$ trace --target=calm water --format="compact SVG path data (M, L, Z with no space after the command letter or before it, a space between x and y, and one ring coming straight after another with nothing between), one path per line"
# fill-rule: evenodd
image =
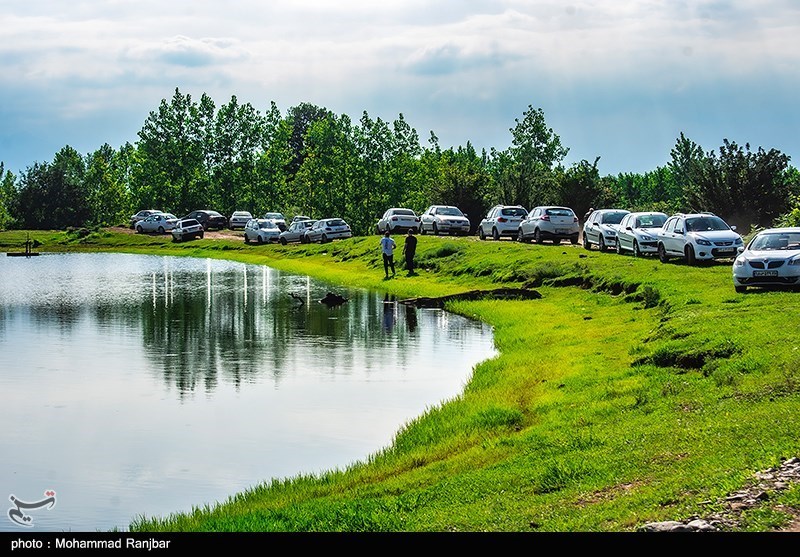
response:
M0 256L0 413L3 457L0 461L0 494L6 502L0 522L0 532L125 530L136 515L159 516L218 501L263 481L345 467L387 446L402 424L461 392L475 364L495 354L490 328L440 310L415 310L363 291L349 291L264 267L216 260L113 254L47 254L29 259ZM317 302L330 290L349 298L341 307L331 309ZM37 505L55 490L55 504L22 511L11 499ZM18 526L20 519L19 510L30 521Z

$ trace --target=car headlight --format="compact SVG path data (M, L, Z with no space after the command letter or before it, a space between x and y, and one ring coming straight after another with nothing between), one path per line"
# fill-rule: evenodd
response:
M654 241L655 239L656 238L646 235L642 234L644 235L639 236L642 241Z
M800 255L799 255L792 258L788 260L788 265L795 266L796 266L800 265Z
M711 246L712 245L710 241L701 238L697 238L696 241L698 245L709 246Z
M742 257L739 257L735 259L734 264L735 266L740 267L745 265L746 261L746 259Z
M735 245L742 245L743 243L743 239L741 237L737 237L736 242L735 240Z

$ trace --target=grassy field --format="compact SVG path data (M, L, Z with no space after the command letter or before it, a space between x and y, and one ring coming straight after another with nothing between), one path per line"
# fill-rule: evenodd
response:
M396 279L384 280L377 235L320 245L246 246L241 240L212 238L174 245L167 236L145 236L110 230L65 232L30 232L38 251L102 250L233 259L311 275L331 284L385 291L400 297L440 296L477 289L523 287L538 290L541 299L451 302L447 309L483 320L493 326L498 356L476 366L463 394L398 427L393 444L359 462L319 475L269 479L217 506L198 507L190 513L138 518L130 525L132 531L401 532L632 532L647 522L705 517L722 508L725 496L752 483L754 474L800 454L800 377L800 291L733 291L730 262L694 266L585 250L581 246L482 241L475 238L418 237L418 276L408 276L400 264ZM763 532L783 528L800 509L800 489L795 485L740 516L739 530ZM27 232L0 232L0 251L19 251Z

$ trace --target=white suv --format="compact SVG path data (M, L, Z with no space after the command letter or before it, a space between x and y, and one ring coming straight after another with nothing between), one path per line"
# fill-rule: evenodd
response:
M668 218L658 236L657 250L660 261L665 264L671 257L684 258L687 264L692 265L699 261L707 261L721 259L734 259L744 248L742 237L722 219L712 213L697 213L687 214L679 213Z

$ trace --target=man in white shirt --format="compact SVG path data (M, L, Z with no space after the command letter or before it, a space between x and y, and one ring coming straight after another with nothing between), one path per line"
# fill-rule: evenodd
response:
M389 269L391 268L393 278L395 275L395 267L393 257L393 253L397 243L390 237L390 232L387 230L380 242L386 278L389 279Z

